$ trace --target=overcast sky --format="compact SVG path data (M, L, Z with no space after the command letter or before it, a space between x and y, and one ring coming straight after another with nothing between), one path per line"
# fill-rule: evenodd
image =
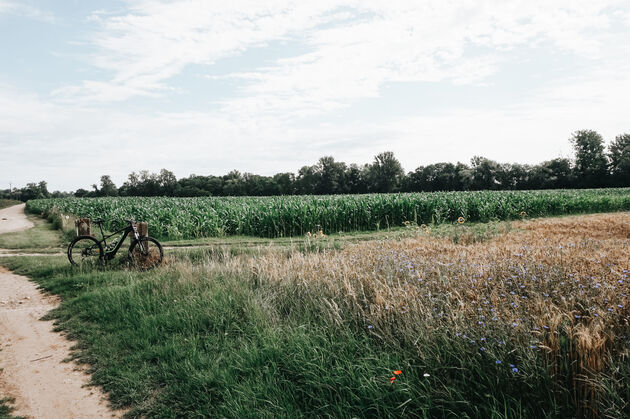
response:
M368 163L378 152L392 150L407 171L438 161L467 162L476 154L503 162L535 163L572 154L568 138L577 129L595 129L608 141L630 129L630 0L425 1L381 0L340 1L334 0L170 1L0 0L0 189L46 179L50 190L73 190L96 183L106 173L120 186L131 171L170 169L180 178L194 173L222 175L233 169L267 175L297 169L327 154L347 163Z

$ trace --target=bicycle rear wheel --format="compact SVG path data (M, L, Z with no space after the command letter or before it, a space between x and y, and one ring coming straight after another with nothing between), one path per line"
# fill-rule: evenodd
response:
M144 237L137 241L133 241L129 249L129 254L128 258L131 266L135 267L142 270L146 270L154 268L160 265L163 259L163 249L161 244L155 239L151 237Z
M102 265L104 252L101 244L94 238L90 236L78 236L69 245L67 253L70 263L75 266L87 267L90 266L98 266Z

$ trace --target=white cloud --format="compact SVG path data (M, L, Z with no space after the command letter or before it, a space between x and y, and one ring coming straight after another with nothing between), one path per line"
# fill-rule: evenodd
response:
M312 2L277 0L272 2L238 1L210 5L206 1L165 2L149 0L132 4L131 12L121 16L109 16L101 12L90 17L102 27L92 40L98 49L93 64L111 73L109 81L84 81L81 85L65 87L56 92L63 97L110 101L122 100L139 95L164 94L169 91L169 79L181 73L190 64L212 65L223 58L244 53L250 48L264 46L273 41L287 39L300 40L310 52L278 60L272 65L233 74L242 80L241 96L226 104L226 112L268 112L293 117L334 110L349 105L355 100L377 96L384 83L400 81L449 81L456 84L474 83L486 79L500 69L501 53L519 46L547 44L558 50L593 58L597 57L605 39L602 35L610 24L609 7L624 5L619 0L586 1L474 1L349 1L331 0Z
M51 96L37 95L6 85L0 86L0 163L0 179L21 175L25 182L48 178L53 189L76 189L97 182L101 174L110 174L119 185L132 170L170 168L178 175L224 173L233 168L263 174L295 170L325 155L349 162L366 163L378 152L393 149L407 170L436 161L467 161L475 154L503 161L537 162L571 151L567 139L576 128L598 129L607 138L629 130L624 106L630 94L629 4L621 1L437 1L325 0L314 2L279 0L270 2L240 1L213 4L200 0L165 2L148 0L131 3L123 16L100 10L88 18L97 31L89 41L91 62L104 78L89 77L53 90ZM471 109L462 105L435 111L426 105L421 114L356 116L352 121L335 117L368 99L379 99L389 83L440 83L454 86L492 84L516 51L524 50L543 50L559 58L568 73L553 80L545 67L537 68L544 80L522 99L502 107L488 106ZM124 103L130 99L179 96L185 101L186 90L177 85L175 77L192 65L204 65L209 78L227 78L237 86L237 96L222 97L218 107L191 106L194 111L176 112L157 99L150 106ZM251 67L217 75L214 65L227 57L246 55L251 48L264 48L275 42L289 41L300 46L274 61L252 61ZM0 12L16 5L0 0ZM29 150L42 150L34 158Z
M9 14L27 17L33 19L51 23L55 21L55 17L52 13L25 3L5 0L0 0L0 15L5 14Z

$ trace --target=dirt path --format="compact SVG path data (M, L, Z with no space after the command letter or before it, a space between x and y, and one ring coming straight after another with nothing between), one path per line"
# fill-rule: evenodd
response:
M0 234L25 230L34 226L32 222L27 219L24 213L25 204L20 204L0 210Z
M53 332L53 321L40 321L42 316L57 306L60 301L55 297L41 293L33 282L26 277L15 275L0 266L0 394L4 397L15 397L15 414L32 418L108 418L121 416L121 412L114 412L109 409L102 394L96 387L85 387L90 377L72 362L62 362L70 356L70 349L73 343L67 340L62 334ZM18 216L10 221L12 231L25 223Z

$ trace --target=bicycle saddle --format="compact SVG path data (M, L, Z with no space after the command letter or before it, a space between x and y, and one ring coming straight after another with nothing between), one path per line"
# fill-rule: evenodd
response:
M99 218L97 219L92 219L92 222L96 224L100 224L104 222L104 220Z

